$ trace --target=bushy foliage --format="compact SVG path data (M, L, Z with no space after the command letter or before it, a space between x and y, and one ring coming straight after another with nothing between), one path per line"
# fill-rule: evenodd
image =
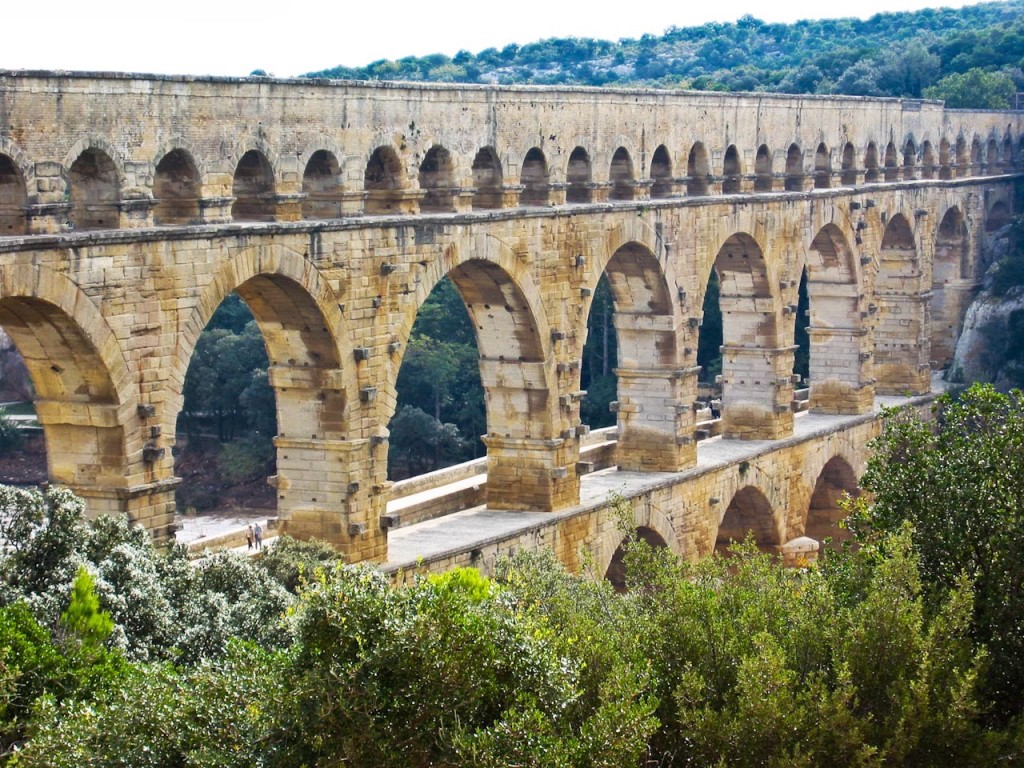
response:
M986 385L976 385L957 396L945 396L938 402L932 423L910 414L894 414L888 419L883 435L872 445L876 453L861 483L874 499L860 503L853 520L863 538L889 533L909 523L923 579L935 601L942 601L966 579L972 583L975 597L970 631L987 646L991 661L984 679L986 691L1004 717L1019 716L1024 709L1024 547L1024 396L1018 389L1005 395Z
M1001 576L1021 570L996 517L958 542L929 543L950 509L918 514L912 529L891 505L938 504L939 488L961 506L987 489L986 503L1001 509L1016 504L1012 481L966 483L962 496L942 471L925 482L914 475L945 462L910 456L911 442L900 438L878 458L910 469L876 488L876 508L862 507L859 524L871 523L857 550L830 555L822 567L787 571L751 545L693 564L638 540L626 545L627 594L616 594L608 582L567 573L550 554L523 553L500 563L493 579L464 568L395 587L378 570L341 565L320 545L285 541L266 565L224 554L189 563L180 547L163 554L146 548L144 534L121 521L82 522L70 496L15 495L31 523L10 529L72 543L56 552L18 540L0 559L8 603L0 608L0 760L23 768L136 765L145 768L348 765L596 768L610 766L975 766L1013 764L1024 745L1024 730L1006 698L992 699L996 661L1015 650L990 633L987 646L978 641L998 590L1013 588ZM956 434L999 432L993 451L957 445L985 461L945 460L976 471L1005 453L1016 455L1016 427L1005 429L987 413L1011 414L983 400L964 400L962 419L948 402L942 416ZM12 598L24 585L56 590L23 561L29 550L51 563L77 562L63 593L56 626L36 621L30 600ZM990 717L994 700L1002 719ZM926 453L937 449L921 436Z

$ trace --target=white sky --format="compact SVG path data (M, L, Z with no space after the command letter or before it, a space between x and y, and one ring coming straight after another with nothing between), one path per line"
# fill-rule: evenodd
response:
M667 27L699 25L709 21L734 21L747 12L763 20L786 22L854 13L865 19L876 12L974 4L971 0L864 0L843 5L812 0L614 0L589 0L585 3L566 0L380 0L253 0L226 2L222 0L54 0L39 2L8 0L4 12L5 37L0 49L0 68L131 71L147 73L245 75L258 67L278 76L292 76L338 65L359 66L378 59L435 53L453 55L462 48L476 53L490 46L501 48L510 43L523 44L550 37L588 37L613 40L663 32Z

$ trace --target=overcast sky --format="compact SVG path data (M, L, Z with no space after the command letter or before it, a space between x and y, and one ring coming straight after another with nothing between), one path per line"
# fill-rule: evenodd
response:
M4 12L5 39L0 46L0 68L132 71L146 73L245 75L258 68L278 76L292 76L338 65L359 66L378 59L435 53L453 55L462 48L475 53L486 48L525 43L551 37L634 38L646 33L659 34L669 27L699 25L709 21L733 21L748 13L765 20L785 22L855 13L863 19L882 11L917 9L937 5L960 7L974 2L959 0L941 3L927 0L865 0L843 5L822 3L818 0L632 0L573 2L566 0L476 0L290 0L270 2L263 0L175 0L166 3L141 0L8 0Z

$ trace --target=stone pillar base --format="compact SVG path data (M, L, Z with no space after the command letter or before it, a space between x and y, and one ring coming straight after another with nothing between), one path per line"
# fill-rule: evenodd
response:
M175 520L176 505L174 496L175 488L182 482L180 478L172 477L140 485L124 487L69 486L74 492L85 500L88 517L127 515L132 522L143 525L150 533L155 543L164 544L173 541L176 529Z
M489 435L482 438L488 450L487 508L517 511L553 511L577 504L579 500L579 479L575 468L579 453L578 442L574 439L547 439L513 438Z
M619 435L616 448L616 462L623 470L674 472L694 466L696 462L695 417L693 406L696 399L698 367L678 369L617 369L619 400L612 407L618 414Z
M350 563L364 560L381 561L387 557L387 533L380 527L380 517L385 508L387 483L374 483L370 471L370 454L367 440L297 439L278 437L274 441L277 452L278 475L270 482L277 489L278 513L282 532L301 539L317 538L329 542L345 554Z
M794 346L774 348L762 348L754 346L724 345L722 349L723 357L722 436L727 439L756 440L776 440L792 435L794 414L792 410L793 390L792 371Z

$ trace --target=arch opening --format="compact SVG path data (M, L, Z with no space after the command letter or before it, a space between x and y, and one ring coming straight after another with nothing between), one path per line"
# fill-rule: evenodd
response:
M368 215L381 215L400 211L405 183L402 163L396 151L392 147L382 146L376 148L368 160L364 173L364 188L366 195L363 211Z
M54 304L36 297L11 297L0 298L0 323L20 355L32 385L35 412L43 432L42 445L30 445L29 449L46 453L45 480L69 486L88 498L92 489L108 492L128 485L128 469L124 427L119 418L119 407L122 402L110 371L93 341L74 318ZM119 512L115 507L104 508L101 501L90 500L90 513Z
M755 175L754 186L755 192L771 192L773 188L773 181L772 158L771 153L766 145L763 144L758 148L755 160Z
M966 139L963 135L958 137L955 148L956 177L965 177L970 175L970 159Z
M258 150L253 149L246 152L239 161L234 174L232 192L235 200L232 206L232 218L236 221L274 221L276 197L275 193L274 172L266 156Z
M472 168L474 191L472 201L473 208L482 210L499 209L503 207L504 199L502 166L495 150L491 147L484 147L479 150L474 158Z
M618 338L615 325L615 305L606 271L600 278L593 295L587 320L587 336L583 351L581 369L581 388L587 393L580 404L581 422L597 429L615 425L616 419L609 406L617 398L617 378L614 372L618 365Z
M831 159L831 155L829 149L824 143L820 143L816 149L815 158L814 183L815 188L830 188L832 176Z
M741 191L742 170L739 153L735 145L730 145L726 151L723 164L723 175L722 190L724 194L735 194Z
M848 462L842 456L835 456L826 463L817 479L810 499L805 528L805 535L819 542L819 551L842 549L842 543L852 540L852 532L840 525L847 513L841 508L845 497L855 498L860 494L855 473Z
M549 171L545 156L539 148L533 147L527 153L522 164L520 183L524 188L520 197L520 205L525 206L547 206L549 202Z
M796 143L790 145L787 154L786 166L785 191L800 191L803 189L804 181L803 155L802 151Z
M737 492L732 498L719 526L716 538L715 549L717 554L726 555L730 546L751 536L759 549L764 552L777 553L782 542L770 503L760 490L752 486L746 486Z
M878 382L876 391L882 394L919 393L930 388L929 341L930 325L927 321L929 306L913 294L921 291L922 270L912 229L905 215L895 213L886 225L878 255L879 265L875 292L878 305L875 332L874 371Z
M158 225L186 225L200 221L200 175L193 159L187 152L181 149L174 149L163 156L156 167L154 183L154 194L156 201L153 210L154 223Z
M567 188L566 195L567 203L576 204L583 204L592 202L592 188L591 163L589 155L583 147L576 147L571 154L568 163L566 179L567 179Z
M688 157L687 172L687 196L702 196L708 194L710 182L710 169L707 152L702 142L696 142L691 149Z
M75 229L84 230L115 229L119 227L119 211L120 193L117 169L112 160L105 152L96 148L90 148L83 151L74 162L69 171L70 198L71 206L70 220Z
M612 158L609 177L611 185L610 196L612 200L628 201L634 199L634 175L632 161L627 150L623 147L619 147L615 152Z
M950 283L956 283L968 275L969 243L965 219L958 208L951 208L943 216L936 235L932 274L931 321L932 319L930 359L933 369L947 368L952 359L962 320L961 315L966 308L958 306L960 297L958 292L945 290Z
M986 215L985 226L987 232L995 232L1006 226L1011 221L1011 216L1009 207L1004 201L1000 200L992 204Z
M605 579L610 582L616 592L622 594L628 591L628 583L625 560L627 548L634 541L642 541L653 548L667 548L668 544L658 531L646 526L637 526L623 541L614 552L605 574Z
M651 198L666 198L671 196L673 192L672 169L671 159L667 148L663 145L659 145L653 154L651 166L651 178L653 182L651 190Z
M480 374L480 355L477 345L476 331L457 288L450 278L446 277L437 283L417 313L396 380L396 407L389 424L388 477L392 480L401 480L482 456L485 450L480 438L487 430L483 387Z
M279 273L261 273L246 279L221 301L200 333L188 359L177 422L176 472L183 480L177 491L179 509L213 509L241 495L246 507L274 510L287 519L295 508L316 509L342 496L341 481L326 469L325 452L347 437L347 405L339 352L333 333L316 299L300 283ZM266 481L273 474L285 479L273 490Z
M866 183L876 183L879 179L879 168L877 147L874 142L870 142L866 148L864 164L865 174L864 179Z
M454 177L454 164L450 153L444 146L434 145L427 152L420 166L418 179L420 190L425 193L420 202L420 211L424 213L441 213L454 211L455 207L454 203L456 188Z
M855 151L854 145L850 142L846 142L843 151L841 169L841 182L843 186L855 186L857 182L857 173Z
M305 167L303 176L302 191L305 196L302 203L302 217L309 220L342 218L343 214L343 189L341 172L338 160L334 154L326 150L318 150L312 154Z
M14 236L24 234L26 230L26 220L27 190L25 181L21 172L10 156L0 153L0 236Z

